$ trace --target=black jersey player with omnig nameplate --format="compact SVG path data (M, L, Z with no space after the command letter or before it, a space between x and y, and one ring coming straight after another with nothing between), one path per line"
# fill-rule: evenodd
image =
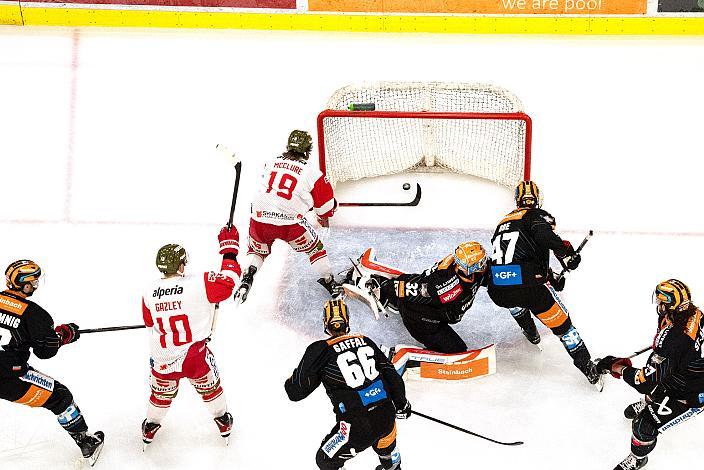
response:
M349 330L347 308L343 300L338 299L325 303L325 326L332 338L317 341L309 345L301 361L285 384L286 393L292 401L299 401L307 397L322 383L332 404L338 422L322 442L316 456L318 467L323 470L336 470L342 468L345 461L371 446L381 459L378 469L400 470L400 455L396 447L395 416L406 417L410 414L410 406L406 398L404 383L386 356L369 337L359 334L348 334Z
M8 266L5 273L8 290L0 293L0 399L31 407L42 407L54 413L59 423L69 434L80 448L84 457L93 465L100 453L103 443L104 434L98 430L95 434L89 434L87 425L81 412L74 402L72 393L66 386L51 377L36 370L28 365L31 349L38 358L47 359L55 356L60 348L77 340L80 336L77 325L73 323L58 325L55 329L53 320L47 311L28 298L38 289L38 282L42 272L37 264L29 260L18 260Z

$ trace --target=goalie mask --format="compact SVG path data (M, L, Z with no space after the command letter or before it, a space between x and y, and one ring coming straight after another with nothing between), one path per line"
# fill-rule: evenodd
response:
M517 186L515 190L515 200L517 208L540 208L542 204L542 198L537 184L531 181L522 181Z
M349 319L347 306L342 299L328 300L324 306L324 316L323 320L324 330L329 336L337 336L348 333L350 329L349 324Z
M692 304L691 299L691 294L689 288L681 281L674 279L671 279L661 282L657 285L653 294L653 300L656 304L657 311L659 316L675 313L682 313L687 311Z
M186 250L181 245L175 244L168 244L161 247L158 251L156 258L156 265L160 272L167 275L177 274L181 264L187 265L188 261L188 256Z
M471 241L469 242L464 242L457 246L454 253L454 260L456 265L464 274L468 276L478 272L482 273L486 270L487 264L487 256L485 251L479 242Z
M25 292L24 290L25 286L30 285L32 286L33 290L37 289L39 280L42 274L41 268L37 264L30 260L19 260L10 264L5 271L7 287L12 290L21 291L30 296L31 292Z
M312 137L308 132L300 130L295 130L290 133L288 138L287 151L305 155L307 158L312 148Z

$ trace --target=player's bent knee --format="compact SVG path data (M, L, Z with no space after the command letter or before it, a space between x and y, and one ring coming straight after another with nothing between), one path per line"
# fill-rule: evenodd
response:
M328 457L322 449L318 449L316 456L316 464L320 470L339 470L345 464L342 462L338 459Z
M57 381L54 384L54 389L50 397L45 403L43 407L51 411L56 415L59 415L63 413L73 404L74 398L70 390L64 385Z
M657 425L653 420L647 409L646 409L633 420L632 425L633 438L642 444L648 444L657 439L658 432Z

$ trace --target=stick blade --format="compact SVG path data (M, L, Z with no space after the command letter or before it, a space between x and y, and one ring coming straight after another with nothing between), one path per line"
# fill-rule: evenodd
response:
M226 157L232 165L242 164L239 158L234 151L232 151L226 144L218 143L215 148L217 152L221 155Z

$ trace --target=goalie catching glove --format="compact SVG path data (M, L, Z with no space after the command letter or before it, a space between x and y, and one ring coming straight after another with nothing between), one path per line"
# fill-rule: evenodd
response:
M403 407L397 408L396 413L397 420L398 419L406 419L410 417L412 413L411 405L409 401L406 401L405 405Z

